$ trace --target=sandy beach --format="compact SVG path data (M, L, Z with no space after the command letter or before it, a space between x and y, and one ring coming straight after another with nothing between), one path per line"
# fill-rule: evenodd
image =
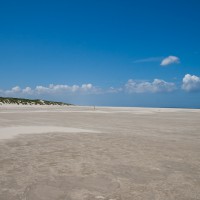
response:
M95 107L71 106L30 106L0 105L0 200L125 200L200 200L200 110L195 109L133 108Z

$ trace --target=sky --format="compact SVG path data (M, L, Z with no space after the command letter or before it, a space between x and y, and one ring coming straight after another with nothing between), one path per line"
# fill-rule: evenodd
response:
M200 108L200 0L194 0L106 0L39 0L0 0L0 96L13 97L36 98L66 102L81 105L163 107L177 107Z

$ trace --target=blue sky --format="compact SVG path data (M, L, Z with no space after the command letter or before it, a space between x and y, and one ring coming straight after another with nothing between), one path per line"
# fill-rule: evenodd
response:
M54 1L50 0L30 1L8 1L0 1L0 96L9 96L48 99L69 102L82 105L132 106L175 107L200 107L200 0L169 0L157 1L142 0L138 1L124 0L76 0L70 1L66 0Z

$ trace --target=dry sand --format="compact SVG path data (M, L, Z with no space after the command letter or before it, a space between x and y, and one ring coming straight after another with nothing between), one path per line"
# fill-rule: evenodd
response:
M61 106L6 106L0 106L0 200L118 200L122 199L127 200L195 200L200 200L200 110L184 109L126 108L96 107L95 111L93 107Z

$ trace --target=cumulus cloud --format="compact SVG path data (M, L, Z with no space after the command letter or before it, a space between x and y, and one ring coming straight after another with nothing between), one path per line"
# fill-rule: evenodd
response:
M14 94L19 93L21 92L21 88L18 86L16 86L14 87L9 90L4 91L5 95L10 95Z
M32 94L33 91L32 90L30 87L25 87L27 88L22 89L22 93L28 94Z
M77 85L68 86L70 85L57 85L51 84L47 87L41 86L36 86L36 89L35 87L34 91L39 94L54 93L70 92L73 93L77 92L84 93L94 93L98 92L98 89L95 87L90 83L87 84Z
M143 81L138 81L140 82L130 79L125 85L125 91L129 93L143 93L148 92L152 93L163 92L170 92L176 89L176 87L174 83L166 82L164 80L156 79L155 78L153 82Z
M200 91L200 77L194 75L186 74L183 79L182 82L182 89L188 92L191 92Z
M82 90L87 91L92 89L93 88L92 84L83 84L81 87Z
M18 86L16 86L12 88L9 90L0 90L0 93L3 95L9 95L9 96L17 94L28 95L35 95L50 94L54 94L69 93L73 93L92 94L96 94L100 92L101 90L101 89L94 86L90 83L87 84L77 85L68 86L70 85L57 85L51 84L48 86L44 86L40 85L35 87L36 88L26 87L22 89Z
M74 94L102 94L127 92L130 93L140 93L149 92L153 93L160 92L169 92L173 91L176 87L174 83L165 82L165 81L158 79L154 79L154 81L153 82L143 81L137 81L130 79L124 86L116 88L114 87L109 87L104 89L100 88L94 86L90 83L79 85L62 85L56 84L58 85L52 84L45 86L39 85L34 88L29 87L21 88L18 86L16 86L9 90L0 90L0 94L3 95L13 96L18 95L16 96L26 95L24 96L30 95L35 96L39 95L43 95Z
M16 86L12 88L12 92L20 92L21 90L22 89L18 86Z
M162 66L166 66L174 63L180 63L180 59L178 57L174 56L169 56L165 58L164 58L161 63L160 65Z
M36 86L36 89L35 87L34 92L38 93L39 94L49 93L52 89L48 87L42 86Z
M118 93L123 92L123 88L119 87L120 88L110 87L106 90L105 89L105 93Z

